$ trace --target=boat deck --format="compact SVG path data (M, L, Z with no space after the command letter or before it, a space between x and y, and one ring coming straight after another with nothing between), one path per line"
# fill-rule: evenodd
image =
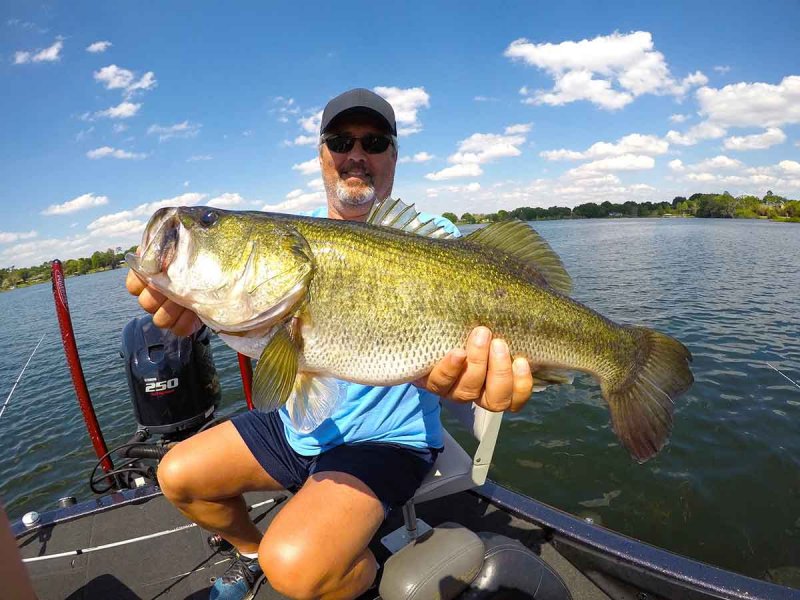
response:
M38 531L24 532L17 539L23 559L81 549L80 554L26 563L40 600L149 599L206 599L213 580L224 572L231 558L211 548L207 542L208 532L190 524L162 495L152 493L148 496L74 519L43 526ZM562 577L576 600L603 600L609 598L556 551L546 540L543 530L492 505L478 495L467 492L422 504L417 507L418 516L433 526L449 520L460 523L476 531L492 531L518 540L541 555ZM264 531L280 508L284 494L255 493L245 496L251 506L272 499L277 501L255 508L251 514L259 527ZM402 525L402 514L395 510L371 543L371 547L382 564L390 555L378 541L383 535ZM160 536L93 551L85 550L121 541L175 529L184 528ZM260 600L283 598L265 582L255 597ZM377 593L362 598L374 598Z

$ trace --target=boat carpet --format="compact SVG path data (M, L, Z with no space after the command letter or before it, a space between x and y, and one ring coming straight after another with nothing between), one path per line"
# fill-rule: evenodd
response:
M139 600L206 599L214 579L223 573L231 559L228 555L212 548L207 541L209 533L198 527L190 527L155 538L133 542L93 552L27 563L39 600ZM23 558L28 558L90 548L186 526L190 523L161 495L84 516L20 535L18 543ZM575 600L599 600L609 598L548 544L539 528L491 505L480 497L469 492L417 505L418 516L433 526L448 521L460 523L475 531L492 531L517 539L540 554L562 577L570 589ZM380 538L403 524L400 510L393 512L374 538L371 547L382 564L390 555L380 543ZM264 530L282 506L271 503L253 510L252 515L260 529ZM264 582L255 598L259 600L284 598ZM252 493L245 496L250 505L281 496L273 493ZM374 598L375 593L362 598Z

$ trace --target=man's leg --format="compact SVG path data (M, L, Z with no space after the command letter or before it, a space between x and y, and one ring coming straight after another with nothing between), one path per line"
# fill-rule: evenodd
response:
M183 441L169 451L160 464L158 470L158 480L164 495L188 518L204 528L219 533L242 553L255 553L258 549L262 535L250 519L242 493L255 490L280 490L284 487L271 477L257 461L237 430L231 422L225 422Z
M272 587L290 598L350 599L356 597L369 588L375 578L377 564L374 556L367 546L384 519L384 508L382 503L362 481L350 474L329 471L313 474L294 497L287 502L271 524L262 541L259 551L259 561Z

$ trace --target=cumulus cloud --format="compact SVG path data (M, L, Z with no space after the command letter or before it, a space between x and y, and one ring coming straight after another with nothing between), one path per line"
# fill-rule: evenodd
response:
M271 212L279 212L295 214L326 204L325 192L320 191L307 192L298 188L288 193L283 201L275 204L264 204L261 210Z
M126 160L138 160L146 158L146 153L135 153L107 146L103 146L87 152L86 156L93 160L105 158L112 158Z
M240 194L227 192L210 199L204 204L215 207L229 209L239 207L248 203L245 200Z
M99 196L92 193L87 193L65 202L61 204L51 205L41 212L42 215L54 215L67 214L107 204L109 200L107 196Z
M680 159L675 159L667 163L670 169L675 172L682 172L686 169L683 163Z
M184 121L170 126L152 125L147 130L148 135L157 134L160 142L175 138L191 138L197 136L202 125L200 124Z
M779 128L773 127L765 130L763 133L744 136L735 136L729 137L724 140L724 148L731 150L748 150L765 149L775 145L780 144L786 141L787 137L785 133Z
M406 156L402 157L397 161L400 163L421 163L426 162L434 158L435 156L424 151L413 154L413 156Z
M669 118L670 121L674 123L682 123L686 121L690 116L691 115L683 114L672 114Z
M533 104L561 105L580 100L587 100L604 109L612 110L624 107L640 95L649 94L683 96L692 86L705 85L708 81L704 74L698 71L678 81L671 74L663 54L655 50L651 33L642 31L626 34L614 33L608 36L558 43L535 43L523 38L515 40L506 48L504 55L509 58L543 70L554 79L554 87L550 90L529 91L525 86L519 91L524 97L523 102Z
M726 65L717 65L713 67L713 70L718 73L723 74L728 73L731 69L731 67Z
M108 48L112 46L112 43L109 41L98 41L93 43L86 47L86 51L90 53L101 53L105 52Z
M503 134L475 133L460 142L457 152L448 157L448 162L453 165L436 172L425 174L426 179L436 181L464 177L475 177L481 175L483 171L480 165L488 163L501 158L518 156L522 153L519 147L526 142L526 134L531 129L531 124L516 124L506 127Z
M784 160L778 163L778 165L781 170L788 174L796 175L800 175L800 162L789 160Z
M374 88L373 91L387 100L393 106L399 135L408 135L420 132L423 128L418 116L418 111L422 108L428 108L430 97L423 87L404 88L379 86Z
M309 175L313 174L318 173L320 169L319 160L318 158L313 158L309 160L302 163L292 165L292 169L298 171L304 175Z
M94 79L103 85L107 89L121 89L126 97L127 97L138 91L143 91L151 89L157 85L157 81L152 71L149 71L137 79L136 74L128 69L121 68L114 64L102 68L94 73Z
M135 116L138 112L142 105L139 103L133 103L125 101L118 105L105 110L94 113L93 117L116 119L126 119Z
M29 51L16 51L14 57L14 64L21 64L47 62L55 62L60 60L60 53L63 48L63 38L58 38L52 45L46 48Z
M686 146L694 145L701 141L711 139L715 139L723 137L727 132L726 128L722 127L717 124L706 121L690 128L687 132L683 133L673 130L668 131L665 137L671 144Z
M0 231L0 244L4 244L16 242L20 240L24 240L33 238L38 236L36 230L32 230L28 232L6 232Z
M576 151L564 149L543 151L539 155L549 161L564 160L595 159L605 157L627 155L631 154L652 156L666 153L670 147L668 142L656 136L634 133L621 138L615 143L597 142L585 151Z
M285 144L291 146L314 146L318 143L319 137L319 130L321 125L322 111L320 110L307 115L296 120L304 133L296 137L290 141L286 141Z
M566 174L569 177L577 178L581 179L594 177L600 174L617 171L626 171L647 170L652 169L655 165L655 160L650 156L630 154L617 155L592 161L569 170Z
M720 89L704 87L697 91L697 98L701 113L710 121L724 127L779 127L784 125L800 123L800 76L786 76L777 86L766 83L739 83L728 85Z

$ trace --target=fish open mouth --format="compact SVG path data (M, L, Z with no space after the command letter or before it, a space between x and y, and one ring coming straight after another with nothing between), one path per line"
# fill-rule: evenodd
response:
M166 272L176 255L179 241L181 224L178 215L178 208L163 208L155 214L146 228L137 255L131 254L126 255L126 261L133 270L142 275L150 276Z

